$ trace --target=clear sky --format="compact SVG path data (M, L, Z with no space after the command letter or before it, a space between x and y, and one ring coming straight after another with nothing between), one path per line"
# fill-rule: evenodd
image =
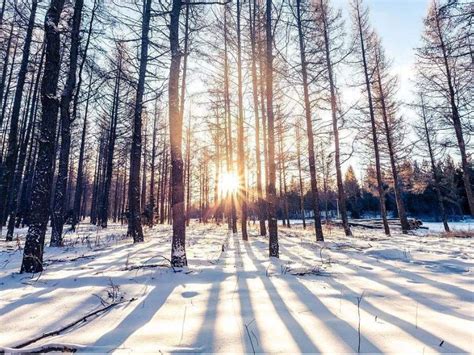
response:
M400 77L400 94L402 99L410 97L410 93L412 86L409 79L412 77L412 69L415 59L415 55L414 48L419 46L423 25L423 19L427 11L429 0L367 0L367 3L370 7L371 22L376 30L381 36L388 56L393 59L394 69Z
M410 102L413 97L413 85L415 57L415 48L419 47L421 35L423 30L423 19L427 12L428 6L431 0L365 0L365 4L369 6L370 12L369 13L370 23L382 39L382 43L387 55L392 61L393 72L398 75L399 81L399 86L398 97L401 101ZM351 23L349 15L350 8L349 4L351 0L333 0L333 5L343 10L346 17L346 25L348 30ZM345 165L353 165L358 173L362 174L360 161L358 156L354 156ZM408 121L416 114L407 107L402 108L401 112Z

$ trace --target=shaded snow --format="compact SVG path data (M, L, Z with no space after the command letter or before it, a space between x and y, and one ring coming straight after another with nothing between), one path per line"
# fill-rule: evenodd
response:
M389 238L378 231L355 230L355 238L346 238L336 227L326 231L326 242L316 242L312 230L280 228L280 259L268 258L268 239L257 236L257 230L250 229L250 242L241 241L239 235L232 235L222 226L193 224L187 231L188 268L174 272L167 261L170 255L171 226L159 226L147 231L144 243L134 245L125 235L125 227L113 226L106 231L82 225L77 233L67 235L65 248L46 248L45 256L46 270L40 275L18 274L22 255L17 241L0 244L0 346L10 347L49 331L57 329L108 303L136 298L134 302L124 303L61 334L32 344L32 348L47 344L77 344L79 352L229 352L356 352L358 345L358 323L357 300L360 296L361 352L460 353L472 352L474 323L472 271L473 239L440 238L435 236L404 236L396 234ZM25 243L20 232L20 245Z

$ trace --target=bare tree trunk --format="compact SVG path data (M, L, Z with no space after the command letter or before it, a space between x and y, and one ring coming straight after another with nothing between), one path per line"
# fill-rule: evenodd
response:
M229 159L229 163L227 168L229 173L233 173L233 168L234 164L233 153L232 124L231 114L230 107L230 96L229 79L228 56L228 52L227 48L228 44L227 31L227 13L228 9L226 5L224 12L224 89L225 101L227 125L228 145ZM236 213L235 200L232 192L229 197L230 201L230 225L233 233L237 233L237 218Z
M269 257L279 257L278 228L276 214L276 203L277 201L275 185L276 178L275 153L274 121L273 102L273 59L272 48L273 44L272 21L272 0L266 0L266 67L266 95L268 127L268 172L269 178L267 184L268 216L269 238Z
M245 163L244 138L244 128L243 105L242 71L241 48L241 7L240 0L237 0L237 61L238 83L238 128L237 132L238 170L239 186L237 194L238 200L241 210L241 224L242 240L248 240L247 225L247 206L245 184Z
M436 165L432 144L430 136L431 132L428 128L428 124L426 114L423 94L421 94L421 107L422 113L423 127L430 159L431 169L434 185L438 203L439 210L441 214L443 225L446 232L449 232L450 230L448 223L445 209L441 192L441 178L439 172L439 170Z
M364 76L367 93L370 121L371 121L372 135L372 141L374 149L377 183L377 188L379 196L380 210L385 234L390 236L390 231L388 223L385 202L385 195L383 189L382 175L381 171L380 156L378 145L377 131L372 98L370 76L367 60L365 43L362 25L362 20L360 10L360 4L356 3L358 34L360 39L362 62L363 62Z
M316 172L316 166L314 148L314 141L312 120L311 105L309 97L308 80L306 56L303 31L302 27L301 10L301 0L297 0L297 22L302 74L306 123L307 129L309 168L310 172L311 190L316 236L316 241L324 241L323 232L321 222L319 202L319 193Z
M190 219L191 197L191 129L190 125L191 123L189 118L186 139L186 226L189 226Z
M306 229L305 207L304 206L304 196L303 181L302 177L301 154L301 144L300 142L301 138L300 129L300 124L298 121L296 124L296 141L297 157L298 177L299 181L300 203L300 211L302 214L303 228Z
M155 102L154 119L153 125L152 142L151 168L150 183L149 190L150 188L149 205L150 210L149 223L149 227L153 227L154 223L155 215L155 179L156 157L157 142L158 120L159 116L157 107L158 101L158 97Z
M0 83L0 104L4 103L4 97L6 98L8 95L8 88L5 92L5 85L7 82L8 70L9 66L10 52L12 41L14 34L14 26L15 22L14 19L11 22L9 34L5 50L5 54L4 61L2 68L2 75ZM5 112L4 105L2 105L2 111L0 114L0 128L3 127L3 123ZM16 50L17 44L15 44L15 52L16 54ZM14 61L15 54L13 56L12 63ZM11 80L11 71L10 76L9 80Z
M107 228L108 217L109 213L109 198L113 172L116 133L118 120L118 114L120 98L120 87L122 71L122 61L121 54L119 54L120 58L118 58L117 69L117 75L114 86L112 107L109 126L106 158L105 165L104 188L100 197L101 200L99 204L100 209L99 214L99 222L102 228Z
M175 267L182 267L187 265L185 246L186 231L185 218L183 169L182 146L182 116L180 112L179 101L179 85L181 54L179 47L179 20L181 8L181 0L173 0L170 15L170 41L171 61L169 77L169 115L170 137L171 167L171 202L173 229L171 257L171 265Z
M46 51L45 66L41 89L42 109L38 158L35 170L35 180L32 195L32 205L29 228L24 249L21 271L31 273L43 271L43 255L44 241L48 218L53 174L52 169L52 162L54 158L54 145L57 121L57 116L59 107L56 95L60 66L60 33L56 30L64 4L64 0L52 0L46 15L44 26L45 30Z
M17 166L12 185L12 190L10 196L10 215L8 225L8 230L6 238L7 241L13 239L14 228L17 224L16 223L17 212L20 207L20 200L19 196L21 181L26 160L27 151L28 145L33 143L31 138L36 120L36 110L38 98L39 85L42 73L43 64L45 53L45 46L43 48L39 65L34 83L32 102L29 113L28 125L26 129L26 133L21 146L20 149ZM28 112L25 109L25 116Z
M330 92L331 106L332 124L334 139L335 158L336 178L339 209L344 230L346 236L351 236L352 234L348 221L348 217L346 203L346 194L345 194L341 168L340 146L338 120L337 116L338 112L336 90L334 80L333 67L327 21L327 5L323 3L323 0L320 0L320 5L322 13L325 51L326 65L327 66Z
M9 198L12 188L18 155L18 129L24 86L28 69L30 50L35 22L36 11L38 2L37 0L33 0L27 28L26 35L23 47L23 53L16 86L15 93L10 121L10 128L8 138L8 146L6 160L1 164L0 187L0 231L6 216L9 211L7 211L7 206L13 207L12 205L16 197L16 190L13 194L15 195Z
M141 222L140 203L140 177L141 157L142 127L142 114L144 90L145 81L148 58L149 34L151 11L151 0L144 0L143 7L143 11L140 61L139 76L136 94L134 114L133 136L130 157L129 197L129 208L128 235L132 236L134 243L143 242L144 239Z
M80 218L81 200L83 195L84 175L84 162L85 146L87 131L87 124L89 103L91 94L92 86L92 75L89 81L87 98L85 107L83 127L82 129L80 149L79 154L78 165L78 169L76 183L76 187L73 205L72 229L74 229Z
M165 204L169 182L168 181L168 150L167 152L166 141L165 144L163 151L164 159L163 157L162 178L161 191L160 198L161 196L160 207L160 224L164 224L165 216Z
M439 21L439 17L437 13L436 18L436 23L440 44L440 48L442 52L448 88L449 98L449 102L451 109L451 117L460 153L463 172L463 180L467 198L471 216L474 217L474 197L472 189L470 174L470 168L466 151L466 145L464 139L462 125L456 100L451 69L449 65L449 59L446 51L446 47L442 29Z
M388 115L385 98L385 91L382 82L379 64L378 53L376 56L376 68L375 73L379 91L382 117L384 125L386 136L389 155L390 163L394 185L394 190L398 214L401 224L402 232L407 233L410 228L407 218L405 208L401 194L400 182L397 165L396 164L396 157L393 142L392 131L389 126Z
M257 56L256 39L257 41L256 27L257 7L256 0L249 1L250 30L251 52L251 65L252 85L253 101L255 120L255 130L256 160L257 206L260 229L260 236L266 236L265 214L263 212L263 201L262 182L261 161L260 138L259 100L257 68Z
M73 20L71 32L71 47L70 51L68 76L66 82L61 98L60 108L61 136L61 143L58 173L55 190L52 218L52 232L50 245L57 247L62 245L62 235L64 223L66 200L66 192L68 176L71 139L71 122L72 124L70 105L72 101L76 82L76 74L80 41L80 28L83 4L83 0L76 0L74 10Z

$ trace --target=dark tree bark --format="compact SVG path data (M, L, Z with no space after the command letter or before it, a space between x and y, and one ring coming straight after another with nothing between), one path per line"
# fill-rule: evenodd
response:
M173 229L171 257L171 265L175 267L182 267L187 265L185 246L186 229L185 222L184 190L183 171L182 144L182 127L183 123L179 105L179 85L181 54L179 47L179 20L182 2L179 0L173 0L170 15L170 42L171 60L168 89L169 99L169 118L170 140L171 170L170 189L171 187L171 204Z
M80 218L81 200L83 196L84 176L84 161L85 147L87 132L88 115L90 98L92 89L92 77L91 75L89 82L84 114L84 118L81 136L81 141L79 153L78 166L75 194L74 195L73 209L72 224L72 228L75 229L75 227L79 221Z
M12 110L10 118L10 128L8 138L8 145L6 159L1 163L0 173L0 232L7 213L8 202L13 203L13 200L16 200L16 190L14 193L15 197L10 195L15 174L15 169L18 156L18 131L24 86L28 69L30 50L35 22L36 11L38 2L33 0L26 33L23 49L21 64L19 69Z
M45 66L41 87L42 115L40 125L40 135L38 157L35 172L35 180L32 195L32 207L29 228L24 249L21 271L31 273L43 271L43 255L44 241L48 218L53 175L52 166L54 155L54 145L59 105L56 95L60 68L60 34L57 28L65 0L52 0L46 15L44 24L46 49Z
M15 21L14 20L11 22L10 29L8 39L6 44L4 58L4 62L2 66L2 75L0 83L0 104L4 103L4 95L7 96L5 93L5 85L7 82L8 71L9 65L10 53L12 41L14 34L14 25ZM5 116L4 107L2 104L2 111L0 114L0 128L3 127L3 121ZM14 55L13 57L13 63L14 61ZM6 92L8 93L8 89ZM11 79L11 72L10 77ZM16 44L15 47L16 49Z
M113 96L112 108L108 133L107 151L106 158L106 170L104 178L104 190L102 191L101 198L99 216L99 222L102 228L107 228L108 217L109 213L109 198L113 172L114 160L115 144L117 133L118 114L120 98L119 99L122 70L122 60L120 52L117 65L117 74L114 87Z
M20 148L16 170L12 184L12 188L9 199L10 209L10 215L8 223L7 241L13 239L14 228L17 224L16 223L17 212L20 207L20 198L18 198L21 182L21 177L22 177L27 155L27 151L28 145L33 144L31 137L32 137L33 130L36 120L36 110L38 98L39 85L41 77L45 52L45 47L43 47L41 57L34 82L32 102L29 112L28 124L26 129L26 133Z
M267 184L267 199L269 238L269 257L279 257L278 228L277 222L276 209L277 198L275 185L276 177L275 154L274 116L273 107L273 59L272 48L273 44L272 13L272 0L266 0L266 23L265 27L266 33L266 61L265 65L266 87L266 102L268 126L268 172L269 178Z
M61 128L61 141L58 174L57 178L53 205L52 222L51 246L56 247L62 246L62 237L63 227L65 222L64 218L66 213L66 192L68 177L70 155L71 137L71 104L73 97L76 84L76 74L78 61L80 40L80 29L82 14L83 0L76 0L74 8L74 12L71 31L71 45L69 57L69 70L65 86L61 96L60 110Z
M144 241L143 231L141 223L140 200L140 178L141 156L142 128L142 117L144 89L148 58L149 34L151 11L151 0L145 0L143 6L143 14L141 40L141 48L140 59L139 78L137 88L135 103L133 133L132 144L130 156L129 196L129 210L128 235L132 236L135 243Z

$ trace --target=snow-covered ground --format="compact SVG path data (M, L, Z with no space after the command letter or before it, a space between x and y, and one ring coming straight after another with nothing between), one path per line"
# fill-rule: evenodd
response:
M66 344L83 352L285 352L339 353L360 352L431 353L468 353L474 350L473 263L473 239L393 234L389 239L379 232L354 229L355 238L346 238L338 228L326 229L326 243L316 243L312 230L280 228L280 260L268 258L268 240L258 236L256 230L251 230L250 241L244 242L221 226L193 224L188 230L187 245L189 268L176 271L168 267L171 230L170 226L158 226L146 232L146 242L134 245L124 236L125 228L118 226L103 230L83 225L76 234L68 235L66 247L45 249L45 271L39 275L18 274L24 240L0 244L0 346L11 348L45 333L56 330L114 302L121 303L62 332L29 345L33 348L46 344Z
M468 221L448 222L448 224L451 230L456 231L470 231L474 233L474 220L466 220ZM430 231L436 232L440 232L445 230L444 229L443 223L439 222L423 222L423 227L428 227Z

